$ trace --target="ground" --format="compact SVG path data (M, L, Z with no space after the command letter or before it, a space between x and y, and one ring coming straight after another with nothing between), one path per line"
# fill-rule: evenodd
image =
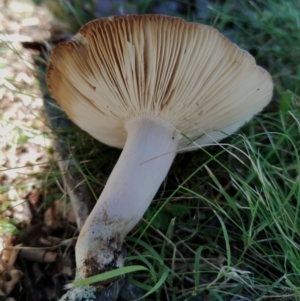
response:
M299 219L299 140L300 59L299 48L299 1L229 1L220 1L195 1L197 7L190 13L190 6L167 1L162 5L154 2L149 10L148 2L130 1L131 6L123 6L118 11L172 13L184 10L187 19L199 21L215 26L230 39L253 54L258 62L272 74L275 85L274 96L271 105L236 135L217 146L201 150L195 154L178 155L167 178L143 219L126 240L125 246L128 251L130 263L149 267L150 273L139 272L130 280L146 292L156 288L156 294L151 294L151 300L185 300L193 296L191 300L255 300L269 299L296 300L300 296ZM79 174L96 200L119 154L118 150L101 145L77 129L70 132L65 144L74 160L71 170L62 173L58 167L60 161L54 146L58 133L44 113L44 102L49 103L50 97L45 88L44 73L51 41L64 39L77 30L80 22L86 22L92 0L85 1L84 8L58 5L59 1L38 1L45 5L34 6L30 0L0 0L0 206L1 210L0 227L1 234L0 247L0 296L8 300L57 300L64 291L62 287L75 277L74 248L78 231L75 215L70 205L62 174ZM109 14L108 2L103 0L94 12L97 16ZM53 13L57 17L53 23Z

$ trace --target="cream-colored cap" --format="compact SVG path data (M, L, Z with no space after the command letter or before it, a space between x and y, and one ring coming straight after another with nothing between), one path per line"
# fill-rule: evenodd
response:
M257 65L253 57L232 43L215 29L209 26L187 22L179 18L160 15L128 15L100 19L87 23L70 41L59 44L52 52L47 74L48 88L61 107L77 125L103 143L122 148L125 143L127 135L125 122L136 116L153 116L159 118L172 125L180 132L201 144L210 143L231 134L267 105L272 96L273 84L269 73ZM190 142L182 136L179 148L186 146Z

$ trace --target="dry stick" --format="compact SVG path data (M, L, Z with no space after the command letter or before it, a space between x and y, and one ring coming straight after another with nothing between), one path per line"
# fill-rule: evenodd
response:
M55 262L58 254L56 252L52 252L41 249L29 249L25 248L27 249L21 249L19 255L20 253L20 256L31 261L43 263L46 263Z

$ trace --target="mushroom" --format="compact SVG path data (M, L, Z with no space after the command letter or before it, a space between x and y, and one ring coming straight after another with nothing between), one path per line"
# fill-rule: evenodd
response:
M179 18L160 15L128 15L98 19L84 25L70 41L59 44L52 52L47 74L48 89L73 122L91 135L105 144L123 149L119 159L113 170L101 195L81 230L76 246L76 263L80 276L84 278L109 269L117 268L123 266L122 244L126 235L139 221L148 207L165 177L178 151L194 150L230 135L265 107L271 99L273 88L272 80L268 72L256 65L254 58L247 52L242 50L212 27L199 24L189 23Z

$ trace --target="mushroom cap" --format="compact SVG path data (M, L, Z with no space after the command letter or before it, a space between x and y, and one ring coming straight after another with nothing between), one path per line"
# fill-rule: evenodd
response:
M232 43L215 29L209 26L187 22L179 18L160 15L128 15L98 19L84 25L70 41L59 44L52 52L47 74L48 87L53 96L71 119L81 128L97 139L108 145L122 148L126 142L127 132L125 126L127 120L139 116L147 116L160 119L170 124L179 132L184 134L179 143L179 149L188 145L192 142L184 137L192 139L199 145L215 142L231 134L267 105L272 96L273 84L269 73L257 65L253 57L248 53Z

